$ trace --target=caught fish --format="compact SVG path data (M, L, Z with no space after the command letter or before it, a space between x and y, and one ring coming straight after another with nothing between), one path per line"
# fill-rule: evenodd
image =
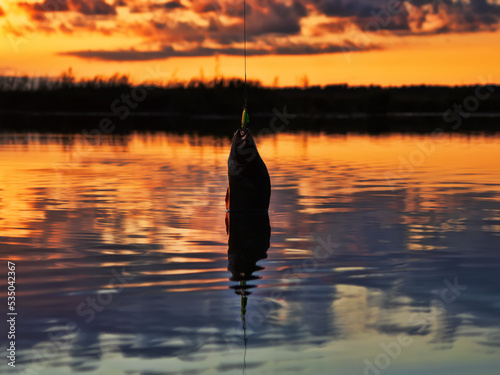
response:
M229 184L226 196L226 208L230 211L249 211L268 210L271 191L271 186L269 174L267 168L258 151L254 140L248 127L242 125L242 128L236 131L233 136L231 149L228 161L228 180Z

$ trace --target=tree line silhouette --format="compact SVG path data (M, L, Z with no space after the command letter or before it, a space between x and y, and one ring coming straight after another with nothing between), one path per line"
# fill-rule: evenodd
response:
M59 130L79 130L82 122L65 120L63 125L55 117L101 116L107 114L117 117L124 123L120 130L162 129L179 130L185 129L210 128L203 121L228 119L233 120L241 115L244 82L237 78L193 79L187 82L172 80L162 84L133 85L127 76L116 74L110 77L99 77L77 80L70 69L56 78L0 77L0 127L6 128L31 129L50 130L55 127ZM288 113L298 114L288 130L327 129L350 129L360 125L384 131L384 123L391 124L389 130L403 128L407 130L425 128L421 116L428 117L433 122L446 122L442 115L449 111L456 113L464 112L468 123L463 129L496 129L499 118L495 117L500 110L500 86L411 86L395 87L334 85L301 87L265 87L258 81L250 81L248 85L249 98L248 105L251 119L260 119L255 126L263 128L273 115L273 109L281 110L286 106ZM137 121L136 117L149 116L159 116L162 120ZM128 105L128 110L118 111L121 105ZM45 120L35 120L35 116L43 116Z

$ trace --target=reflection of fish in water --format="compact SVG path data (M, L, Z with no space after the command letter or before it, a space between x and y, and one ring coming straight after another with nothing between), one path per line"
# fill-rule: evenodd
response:
M258 279L253 273L264 268L256 265L259 260L267 258L267 251L270 245L270 235L271 231L268 212L266 210L258 212L226 212L226 228L228 235L228 270L232 273L231 281L238 281L239 285L231 287L241 297L241 316L245 348L243 364L243 372L245 372L246 364L246 350L247 346L246 325L246 321L245 316L248 297L251 293L249 290L254 285L248 285L246 281Z
M228 175L229 185L226 196L226 209L232 210L245 211L268 210L271 191L270 179L267 168L259 154L254 140L247 126L234 132L230 154L228 160Z
M270 245L270 230L269 215L267 211L250 213L230 212L226 214L226 224L228 235L228 269L232 274L231 281L246 281L258 278L252 274L254 272L263 269L255 264L260 260L267 258L267 251Z

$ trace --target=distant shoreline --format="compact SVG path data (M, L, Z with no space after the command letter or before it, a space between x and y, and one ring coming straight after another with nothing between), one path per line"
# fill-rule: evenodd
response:
M204 133L233 131L240 121L243 102L243 92L242 81L213 81L208 86L201 83L189 86L134 86L120 81L104 83L56 82L50 87L32 89L0 86L0 130L20 130L78 132L104 127L112 132L125 132L155 130L200 132ZM284 131L373 132L428 132L438 128L448 131L500 131L500 86L492 85L451 87L437 86L416 86L392 88L371 87L351 87L344 85L322 87L269 89L257 85L248 88L248 108L252 130Z

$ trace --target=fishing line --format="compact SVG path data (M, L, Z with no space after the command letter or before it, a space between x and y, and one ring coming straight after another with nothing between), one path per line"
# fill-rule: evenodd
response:
M244 105L246 109L247 101L247 67L246 60L247 56L246 37L246 0L244 0L244 50L244 71L245 75L244 88Z
M246 61L247 57L246 36L246 0L243 1L244 5L243 9L244 23L244 101L241 125L242 129L243 127L244 129L249 121L249 116L247 110L248 89L247 88L247 65Z

